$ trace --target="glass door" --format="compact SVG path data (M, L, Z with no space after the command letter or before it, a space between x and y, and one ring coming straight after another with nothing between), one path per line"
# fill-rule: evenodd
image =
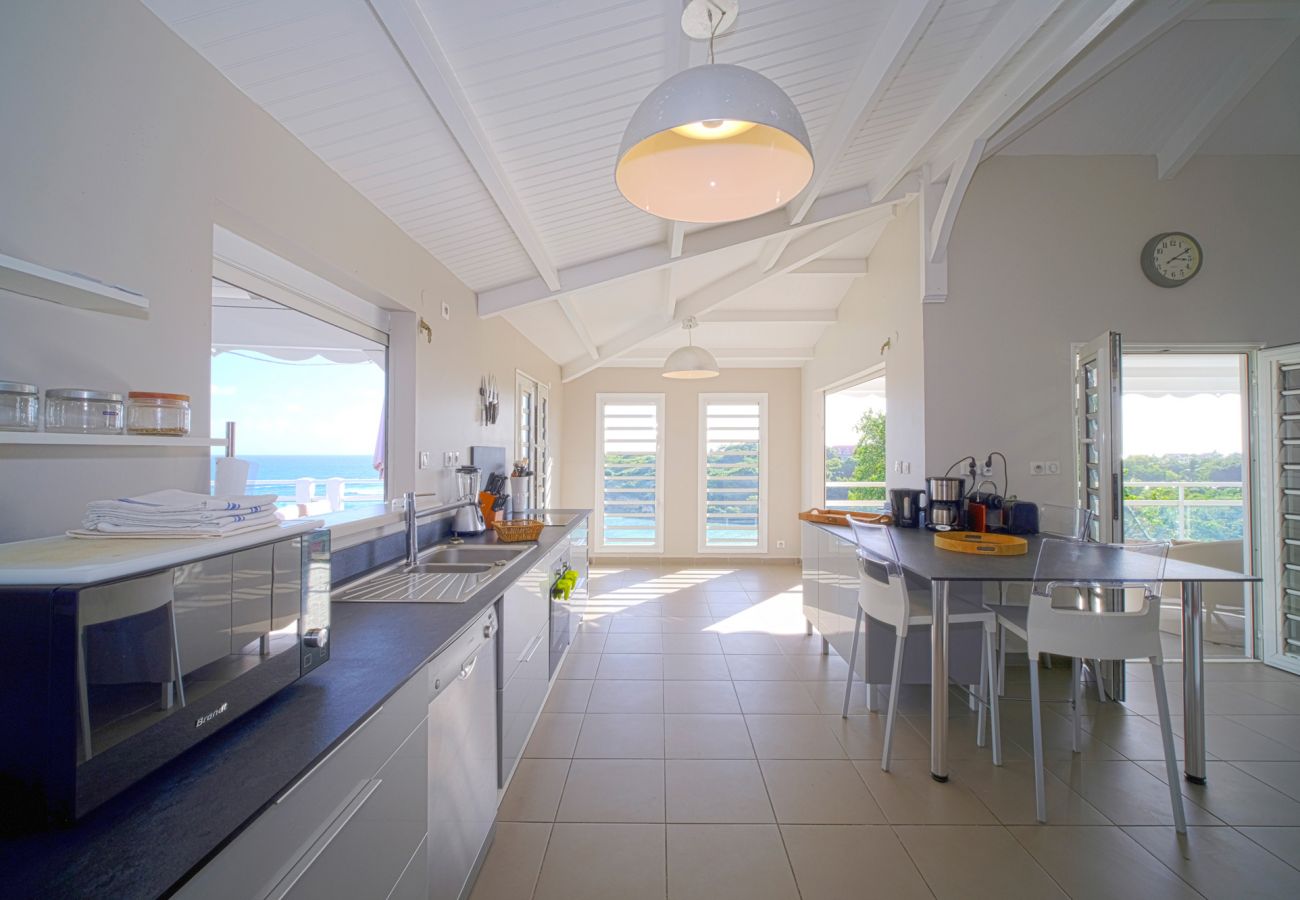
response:
M1078 493L1080 506L1092 511L1091 540L1119 544L1124 538L1121 498L1122 456L1122 414L1121 397L1122 375L1121 336L1115 332L1106 332L1080 349L1076 356L1075 375Z
M525 460L534 473L525 496L512 499L514 509L543 509L549 504L550 492L551 459L549 452L549 386L517 370L516 375L517 421L515 460Z
M1258 358L1258 427L1260 499L1261 573L1264 580L1262 614L1263 660L1270 665L1300 674L1300 344L1260 351Z

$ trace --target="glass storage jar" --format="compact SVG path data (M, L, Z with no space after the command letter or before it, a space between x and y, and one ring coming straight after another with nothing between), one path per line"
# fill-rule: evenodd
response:
M46 430L52 432L94 434L121 434L123 430L124 409L123 396L117 393L75 388L56 388L45 391L45 416Z
M39 393L36 386L24 383L4 381L0 381L0 431L21 431L34 432L39 428Z
M182 394L134 391L129 393L126 411L126 429L129 434L180 437L189 435L191 420L190 396Z

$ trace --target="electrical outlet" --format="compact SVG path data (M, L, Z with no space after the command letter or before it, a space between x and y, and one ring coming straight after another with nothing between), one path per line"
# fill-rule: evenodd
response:
M1030 464L1030 476L1042 476L1047 474L1047 463L1040 461L1032 461Z
M460 451L445 451L443 455L443 466L447 468L458 466L460 461Z
M989 478L994 476L994 466L981 464L979 468L981 477Z
M1060 475L1061 470L1059 461L1048 461L1046 464L1046 470L1048 475Z
M776 545L777 549L784 549L787 543L783 540L777 540Z
M444 320L450 320L451 316L451 309L449 303L445 302L441 302L441 315Z
M893 470L895 474L902 474L902 462L897 460L894 464Z
M419 453L419 469L427 469L430 465L430 453L426 450L421 450Z

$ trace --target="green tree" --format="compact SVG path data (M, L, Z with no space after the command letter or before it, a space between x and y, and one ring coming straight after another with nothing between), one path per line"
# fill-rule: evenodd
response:
M886 460L886 417L884 412L866 410L855 428L860 436L852 455L853 465L852 481L885 481L887 469ZM849 489L849 500L884 500L884 488L859 488Z

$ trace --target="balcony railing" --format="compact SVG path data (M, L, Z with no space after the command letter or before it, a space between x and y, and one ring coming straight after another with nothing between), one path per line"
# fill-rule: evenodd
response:
M277 495L277 507L284 508L298 506L311 507L310 513L336 512L345 509L348 505L382 503L385 499L384 480L377 478L314 478L251 480L246 484L250 495Z
M1175 539L1187 540L1241 539L1244 526L1243 482L1239 481L1194 481L1172 482L1124 481L1125 534L1127 538L1161 540ZM1142 510L1171 510L1172 516L1160 516L1155 522L1137 514ZM1213 491L1233 490L1237 496L1219 497L1193 496L1198 492ZM1142 494L1172 490L1176 496L1153 498ZM1237 515L1213 516L1213 510L1237 510Z
M826 481L825 486L826 508L834 509L872 511L882 511L886 502L886 483L882 481ZM878 493L880 497L869 499L847 499L849 489L855 488L874 489L873 493Z

